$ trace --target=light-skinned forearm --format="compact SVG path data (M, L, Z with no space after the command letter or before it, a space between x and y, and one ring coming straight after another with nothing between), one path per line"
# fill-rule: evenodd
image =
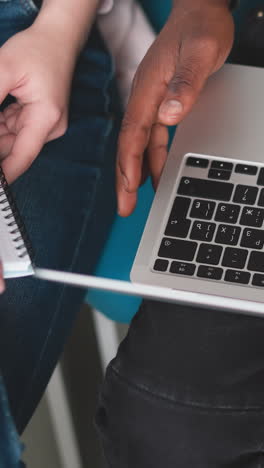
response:
M56 41L60 35L66 49L72 52L74 55L78 55L88 36L91 26L93 23L100 0L43 0L42 6L34 24L40 31L43 30L46 34L47 30L52 36L53 32L56 36Z

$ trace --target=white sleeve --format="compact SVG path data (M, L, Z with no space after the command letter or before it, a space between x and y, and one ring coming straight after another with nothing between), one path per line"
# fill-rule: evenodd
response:
M100 5L98 12L100 14L106 14L110 12L113 6L113 4L114 0L101 0Z

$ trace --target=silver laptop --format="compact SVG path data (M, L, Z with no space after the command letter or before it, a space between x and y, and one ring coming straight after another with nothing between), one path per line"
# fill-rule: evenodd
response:
M146 225L131 272L132 283L61 272L36 270L36 277L67 283L79 286L103 289L180 303L245 313L264 314L264 125L264 69L234 65L226 65L216 74L210 78L206 87L191 113L178 128L172 145Z
M198 304L218 308L239 309L238 301L245 301L249 312L264 310L264 150L264 69L233 65L226 65L217 74L210 78L205 89L191 113L178 128L147 222L131 272L131 280L135 282L177 290L179 301L183 293L198 293Z

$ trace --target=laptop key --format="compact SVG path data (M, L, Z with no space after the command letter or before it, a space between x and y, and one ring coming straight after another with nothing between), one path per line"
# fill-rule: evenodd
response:
M198 277L210 279L215 280L221 280L223 273L223 269L221 268L214 267L202 265L200 265L198 269L197 275Z
M158 259L157 259L154 265L154 270L157 271L163 272L167 271L168 265L169 265L169 261L168 260Z
M191 200L190 198L182 197L176 197L173 205L171 213L171 217L175 217L183 219L186 219L188 211L190 206Z
M222 265L228 267L242 269L245 267L246 260L248 255L248 251L243 249L233 248L228 247L225 249L224 256L222 261Z
M185 238L187 237L191 223L191 221L190 220L186 220L173 218L169 220L165 233L166 236L176 237Z
M242 164L237 164L235 168L235 172L238 173L250 175L256 175L258 170L257 166L246 165Z
M260 272L264 272L264 252L260 252L255 251L251 252L251 253L248 265L248 270L253 271Z
M254 205L255 202L257 197L258 192L258 188L256 187L242 185L238 185L236 188L235 194L233 200L236 203Z
M191 223L191 221L186 219L187 214L190 204L191 200L189 198L181 197L176 197L166 229L165 234L166 236L179 237L183 238L187 237Z
M198 199L199 200L194 200L191 211L189 216L192 218L204 219L208 220L212 219L213 214L215 209L216 203L211 201L200 200Z
M260 173L259 171L259 176L257 182L258 185L264 186L264 168L261 168Z
M214 233L216 225L216 224L212 223L208 223L201 221L195 221L193 224L192 230L190 235L190 239L210 242L212 240Z
M178 239L163 238L158 254L159 257L178 260L191 261L193 260L197 247L197 243Z
M255 249L262 249L264 245L264 231L262 230L248 229L244 229L241 241L241 246L244 247Z
M223 248L220 246L213 245L209 244L201 244L198 252L197 259L196 259L198 263L202 263L216 265L218 264L222 253Z
M186 164L188 166L190 166L202 168L207 168L209 164L209 160L204 158L192 157L188 157Z
M233 164L225 161L213 161L211 165L211 168L214 169L218 169L223 170L232 171L233 167Z
M240 211L240 206L238 205L228 204L224 204L222 203L218 205L218 208L215 216L215 220L218 221L228 223L233 223L235 224L237 222Z
M230 201L234 185L230 183L195 178L187 177L182 177L178 190L179 195L193 196L193 197L209 199L225 201Z
M260 274L254 274L252 282L252 285L260 287L264 287L264 275Z
M195 265L189 263L177 262L173 261L171 265L170 270L171 273L184 275L189 276L190 276L194 275L195 269Z
M264 217L264 210L259 208L245 207L244 206L240 220L240 224L245 226L261 228L263 223Z
M208 178L223 180L229 180L231 176L231 172L229 171L213 169L210 169L208 174Z
M259 199L258 201L258 205L262 207L264 207L264 189L262 189L260 193Z
M224 244L229 245L237 245L241 230L241 228L240 227L221 224L218 228L215 240L216 243Z
M244 284L248 284L250 280L250 273L242 271L232 270L227 270L225 275L224 280L228 282Z

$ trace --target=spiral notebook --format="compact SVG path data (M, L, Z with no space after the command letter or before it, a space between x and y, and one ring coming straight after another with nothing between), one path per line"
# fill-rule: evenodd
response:
M0 167L0 257L3 264L4 278L11 278L31 275L34 273L31 258L31 250L24 226L9 187L4 176L2 169Z

